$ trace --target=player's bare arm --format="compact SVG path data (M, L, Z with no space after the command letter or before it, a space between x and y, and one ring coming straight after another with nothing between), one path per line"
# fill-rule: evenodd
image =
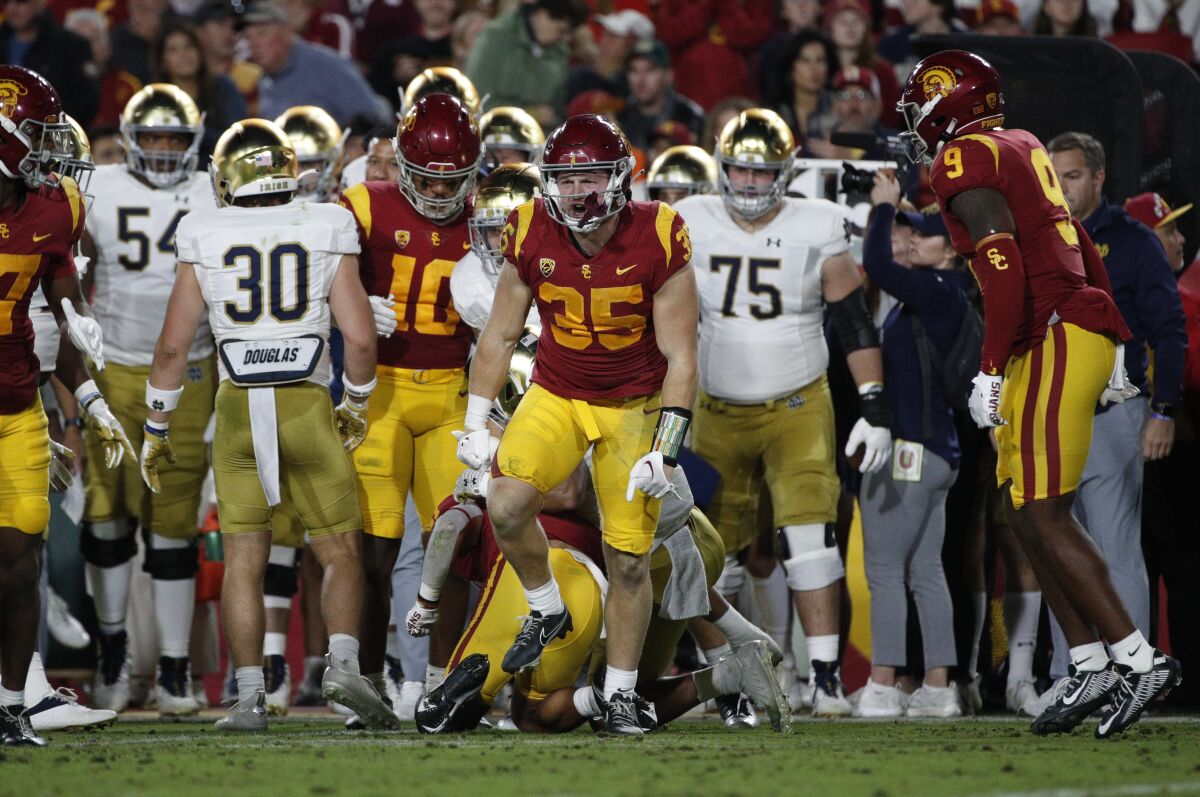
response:
M688 267L674 274L654 295L653 316L656 341L668 364L661 394L661 402L664 407L681 407L690 409L694 405L697 391L697 350L696 339L699 309L694 271Z
M406 616L405 627L410 636L419 637L428 635L437 623L442 588L450 572L452 562L460 549L470 546L476 542L482 525L482 511L474 502L458 504L449 508L439 516L428 538L422 567L421 582L416 600Z
M79 244L80 254L88 259L88 267L81 280L82 287L85 295L90 295L93 289L95 281L95 269L97 268L99 251L89 231L85 228L82 233Z
M376 368L377 344L371 304L359 276L359 258L354 255L343 255L330 289L329 303L332 314L343 337L345 348L345 372L355 384L364 384L374 378Z
M891 452L890 416L884 400L882 356L877 331L866 304L863 287L863 277L856 262L847 252L830 257L822 263L821 274L822 292L853 378L859 391L862 415L851 431L845 451L849 458L862 446L864 450L859 470L864 473L877 471L884 466Z

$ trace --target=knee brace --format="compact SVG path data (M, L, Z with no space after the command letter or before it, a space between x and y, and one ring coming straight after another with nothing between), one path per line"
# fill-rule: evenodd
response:
M87 563L98 567L107 568L117 567L130 561L136 553L137 546L134 536L137 521L128 517L111 521L83 522L81 530L81 550Z
M197 546L195 538L184 540L173 539L150 533L143 568L153 579L162 581L192 579L199 569Z
M724 596L739 594L745 583L746 575L745 566L736 554L726 554L724 567L714 586Z
M779 530L779 542L789 589L797 591L810 591L823 588L844 577L845 572L831 524L786 525Z
M298 549L286 546L272 545L264 577L264 599L268 608L290 608L292 597L297 593Z

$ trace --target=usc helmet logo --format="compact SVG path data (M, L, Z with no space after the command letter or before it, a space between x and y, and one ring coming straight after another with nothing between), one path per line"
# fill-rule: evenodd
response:
M26 95L28 91L22 84L14 80L2 80L0 83L0 113L7 117L11 118L19 101L19 97Z
M934 66L927 70L917 78L921 84L926 101L933 99L935 95L947 96L957 87L957 80L952 71L946 67Z

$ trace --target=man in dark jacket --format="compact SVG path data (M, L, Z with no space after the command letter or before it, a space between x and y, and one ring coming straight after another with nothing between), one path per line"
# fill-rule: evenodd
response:
M85 39L60 27L45 9L45 0L8 0L4 7L4 21L0 28L0 63L17 64L38 72L54 86L60 96L64 110L85 128L89 126L98 109L100 96L99 83L94 76L87 74L85 67L91 60L91 49Z

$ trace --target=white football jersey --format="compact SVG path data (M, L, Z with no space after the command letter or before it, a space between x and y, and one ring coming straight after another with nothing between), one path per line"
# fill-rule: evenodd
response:
M278 341L314 334L324 341L321 358L309 380L326 385L330 382L328 343L330 325L329 292L343 255L359 253L358 234L353 214L337 204L297 201L284 205L254 208L232 207L207 209L189 214L180 224L175 239L180 261L194 264L196 275L209 310L209 321L218 345L226 341ZM222 358L217 359L221 380L230 378Z
M820 268L827 259L850 249L842 208L827 200L784 198L781 211L767 226L749 234L735 223L718 195L695 195L683 199L675 206L689 226L701 311L699 347L699 380L705 393L732 402L757 403L785 396L814 381L828 368L829 353L823 331L824 309Z
M53 372L56 367L56 361L60 340L60 331L41 286L38 286L31 298L29 309L29 316L33 325L35 337L34 346L35 355L39 358L41 373Z
M106 359L124 366L148 366L152 363L155 346L163 325L168 301L175 279L176 261L174 239L178 223L189 211L216 207L209 176L198 172L171 188L155 189L142 182L123 165L103 165L96 168L90 188L96 197L87 215L86 228L98 251L92 267L95 275L93 311L103 330ZM205 322L198 330L189 352L189 360L204 359L214 352L209 328Z
M455 266L451 274L450 287L454 307L462 319L477 332L481 330L490 316L499 276L494 276L485 270L483 262L473 251L469 251ZM540 331L541 321L536 306L531 303L526 325Z

